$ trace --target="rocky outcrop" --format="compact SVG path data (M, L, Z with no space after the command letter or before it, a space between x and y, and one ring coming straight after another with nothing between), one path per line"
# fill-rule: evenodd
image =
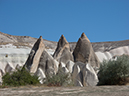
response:
M95 54L91 44L89 40L83 32L82 34L78 41L73 53L74 58L75 62L79 61L84 63L87 64L87 63L92 65L92 67L99 67L99 61L96 55Z
M41 68L44 72L46 74L50 74L48 75L52 74L56 74L56 73L58 70L58 62L54 60L54 58L44 50L40 58L40 59L39 63L38 68Z
M29 70L31 73L35 73L38 67L38 66L40 59L41 56L45 48L45 45L44 45L42 37L40 35L40 37L36 42L33 47L30 53L25 65L26 65L26 66Z
M94 70L90 64L85 64L81 62L76 62L73 69L73 73L72 76L74 83L75 86L81 86L79 87L86 86L95 86L98 82L98 78Z
M66 64L66 62L70 60L73 61L73 57L70 51L70 47L69 44L63 35L62 35L58 42L58 44L53 56L54 58L55 59L60 62L62 62Z
M46 76L44 72L41 68L38 68L35 74L35 75L39 77L38 79L39 79L41 84L43 84L43 80L47 77Z
M46 77L48 75L50 76L55 74L62 70L61 72L64 72L61 74L69 74L69 76L72 76L74 83L77 86L94 86L96 85L98 81L97 76L90 64L87 64L87 62L83 63L82 62L78 62L74 63L68 55L73 55L70 52L69 45L67 41L66 40L63 35L62 35L58 43L57 49L56 50L54 54L54 59L50 54L49 55L45 49L44 43L43 42L42 37L39 38L32 49L30 54L26 63L26 67L28 68L30 72L35 74L35 75L39 76L40 82L41 83L43 83L43 81ZM87 52L91 53L91 50L92 49L88 49L89 51ZM83 36L83 35L86 36L83 33L82 38L85 39ZM84 53L86 52L83 49ZM89 43L87 44L90 44L90 42L88 41ZM55 61L58 60L59 62ZM82 47L82 46L83 45L79 46ZM89 48L91 47L89 46L88 46ZM93 58L92 54L90 54L92 56ZM85 59L84 57L83 59ZM85 42L84 43L85 45ZM71 74L73 75L70 75Z
M0 46L0 82L2 82L2 76L7 72L11 73L11 71L15 71L16 68L22 68L19 66L23 66L23 63L30 72L35 74L35 75L39 76L40 82L42 84L45 77L46 79L46 75L49 75L58 73L60 68L62 70L63 74L70 73L70 76L72 76L75 85L78 86L92 86L96 85L97 81L97 77L95 71L94 73L94 69L99 69L95 67L99 67L99 63L97 62L101 61L102 63L103 59L107 60L111 59L117 55L118 56L124 54L129 54L129 40L113 42L103 42L93 43L91 44L89 40L84 33L82 34L77 43L75 42L68 43L64 36L62 35L57 46L57 42L43 40L41 36L38 40L36 38L32 38L27 36L12 36L7 34L3 34L0 32L1 41ZM96 55L95 55L94 51L96 50ZM96 56L97 55L99 59L100 60L98 60ZM32 49L30 53L30 48L32 48ZM34 44L35 40L37 42ZM73 52L73 56L72 55L71 52ZM28 57L27 62L26 59L27 57ZM93 47L92 49L92 45L93 45ZM74 55L74 61L73 58ZM54 52L55 49L55 54ZM29 53L29 58L28 56Z
M49 55L45 49L45 45L44 45L42 37L40 37L36 42L33 47L27 60L25 65L26 67L30 72L31 73L35 74L35 75L39 76L40 82L43 83L43 82L42 80L47 77L45 76L48 75L56 74L56 73L58 70L58 62L55 60L54 59L50 54Z
M75 64L73 68L72 78L73 80L74 85L77 86L83 87L82 83L83 81L82 82L83 78L82 73L79 66L76 64Z

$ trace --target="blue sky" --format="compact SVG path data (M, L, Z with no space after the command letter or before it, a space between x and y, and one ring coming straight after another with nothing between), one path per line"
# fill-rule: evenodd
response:
M129 0L0 0L0 31L8 34L20 36L29 36L37 38L41 35L43 38L49 40L54 41L58 41L61 35L63 34L69 42L76 42L79 38L80 37L82 32L84 32L90 40L92 42L112 41L116 41L129 39Z

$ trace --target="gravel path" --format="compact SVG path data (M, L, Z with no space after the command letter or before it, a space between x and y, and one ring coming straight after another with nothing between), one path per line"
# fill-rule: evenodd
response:
M10 88L0 88L0 96L129 96L129 86L96 86L94 87L24 87L16 88L18 87Z

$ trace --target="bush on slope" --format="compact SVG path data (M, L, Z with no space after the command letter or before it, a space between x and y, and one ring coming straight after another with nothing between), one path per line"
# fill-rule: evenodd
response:
M129 56L125 55L123 55L119 57L118 56L117 60L115 60L103 61L100 66L100 67L99 71L100 70L98 73L99 82L98 85L118 85L125 84L122 82L126 82L126 80L129 76Z

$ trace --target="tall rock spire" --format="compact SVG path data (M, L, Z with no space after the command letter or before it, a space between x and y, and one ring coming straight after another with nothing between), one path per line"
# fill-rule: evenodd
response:
M47 51L45 49L45 45L44 45L42 37L40 35L40 37L36 42L33 47L30 53L25 65L30 72L30 73L37 74L42 74L41 79L43 75L44 78L44 74L50 75L51 74L55 74L57 71L58 64L57 63L51 55L47 53Z
M26 66L29 70L31 73L35 73L38 67L38 66L40 59L41 56L43 51L44 51L45 47L44 43L43 42L42 36L41 35L34 45L27 60L25 66L26 64Z
M90 41L85 34L86 33L82 33L81 36L82 40L84 37L87 41L91 42Z
M73 52L74 60L75 62L80 61L84 63L89 63L94 67L99 67L99 61L96 55L95 54L91 44L89 40L85 34L86 33L82 33L81 37L79 39L75 48Z
M61 35L60 40L59 38L58 44L53 56L54 58L55 59L59 61L60 62L64 62L65 63L69 60L73 61L73 57L70 51L70 47L69 44L63 35Z
M63 36L65 35L61 35L61 36L58 42L58 47L62 47L66 45L67 43L68 45L68 43L65 37Z

